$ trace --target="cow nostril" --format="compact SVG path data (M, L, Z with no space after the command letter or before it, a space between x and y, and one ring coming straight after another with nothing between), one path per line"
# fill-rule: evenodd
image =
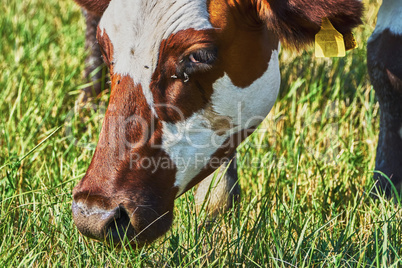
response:
M121 206L119 206L115 216L113 220L110 222L106 228L106 233L108 238L112 238L113 242L114 243L118 243L122 241L123 241L124 237L128 237L130 239L134 237L135 233L132 225L131 224L130 218L126 210Z

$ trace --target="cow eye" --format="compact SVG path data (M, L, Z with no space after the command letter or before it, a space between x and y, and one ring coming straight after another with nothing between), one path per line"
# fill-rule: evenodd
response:
M211 64L215 62L216 58L216 52L211 50L199 50L195 52L194 52L189 55L189 60L193 63Z
M188 74L190 74L195 72L199 72L206 71L212 68L217 59L217 52L216 48L209 48L205 49L202 49L195 51L188 55L184 61L185 62L184 71Z

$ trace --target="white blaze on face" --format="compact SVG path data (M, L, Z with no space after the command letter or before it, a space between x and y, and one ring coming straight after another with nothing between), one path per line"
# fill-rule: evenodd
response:
M375 39L376 36L385 30L389 29L391 33L398 35L402 35L402 0L384 0L382 4L378 13L376 27L372 35L369 40Z
M191 180L197 175L208 162L211 157L226 140L232 135L243 129L247 129L254 126L258 126L268 114L275 102L279 91L280 81L280 75L278 57L278 51L274 50L271 56L267 71L247 88L240 88L235 86L227 75L217 80L213 85L214 92L211 97L211 104L217 115L227 117L232 119L232 128L226 131L223 135L219 135L211 129L208 120L204 115L204 111L200 111L184 121L179 122L175 124L167 123L163 123L163 129L162 146L175 164L177 168L175 186L179 188L178 195L182 193Z
M157 64L159 53L159 48L162 41L178 31L192 28L198 30L212 28L207 10L206 0L112 0L102 17L99 26L102 31L107 33L114 49L113 59L111 59L114 63L113 69L116 74L127 75L131 76L135 84L141 84L144 95L152 111L155 112L153 96L150 90L149 85Z

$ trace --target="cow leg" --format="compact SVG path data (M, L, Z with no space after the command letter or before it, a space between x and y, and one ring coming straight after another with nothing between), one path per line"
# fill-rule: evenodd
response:
M380 107L380 129L376 160L376 170L384 173L391 181L395 186L398 191L402 191L402 36L391 32L388 28L380 32L376 30L369 40L367 48L367 62L370 78L378 99ZM389 197L392 193L392 188L387 179L382 175L377 173L374 175L380 186Z
M196 208L199 212L204 203L210 217L213 218L235 206L239 200L241 191L238 181L236 156L234 155L230 163L228 161L224 164L213 173L200 182L196 189L195 196Z
M77 101L79 105L80 104L84 104L90 100L90 99L99 95L105 87L103 75L107 72L104 71L105 67L100 68L96 73L92 73L100 66L104 66L103 61L100 50L99 45L96 38L97 27L100 20L100 17L82 9L82 12L85 18L86 22L86 29L85 38L86 36L85 48L88 53L85 62L86 67L84 73L84 78L90 85L82 89L79 97Z

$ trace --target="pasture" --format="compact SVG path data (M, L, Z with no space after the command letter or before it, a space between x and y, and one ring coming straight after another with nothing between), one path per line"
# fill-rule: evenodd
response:
M238 149L242 199L238 210L223 215L211 222L204 212L196 213L192 190L176 200L175 217L172 229L154 243L138 251L128 246L116 249L81 236L74 225L71 213L72 189L85 173L94 151L108 97L107 92L96 102L93 109L74 110L74 103L85 83L82 77L86 52L84 48L84 21L79 8L73 1L39 0L2 0L0 49L0 267L41 267L45 266L70 267L349 267L402 267L402 215L400 199L389 200L377 193L373 179L377 137L379 129L379 107L366 72L366 42L374 28L376 15L380 4L380 0L366 0L365 24L354 32L360 48L348 52L346 58L324 59L313 57L313 48L298 53L282 50L281 57L282 83L280 97L269 115L257 131L242 144Z

